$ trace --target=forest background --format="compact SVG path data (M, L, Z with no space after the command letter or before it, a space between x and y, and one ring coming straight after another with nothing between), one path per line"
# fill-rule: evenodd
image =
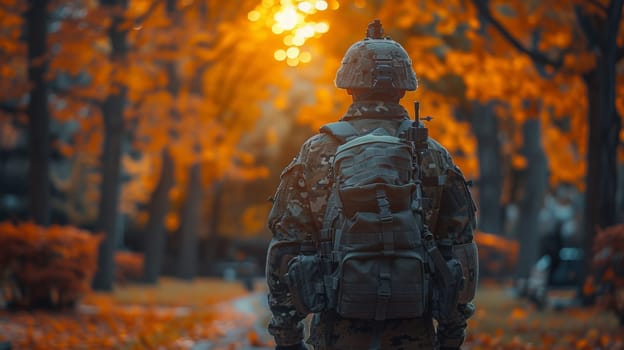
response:
M420 87L401 101L410 112L419 100L421 115L434 117L426 123L431 135L449 150L466 177L474 181L472 189L479 211L479 229L520 247L514 277L526 280L541 251L543 238L558 229L567 245L586 250L584 265L589 271L596 234L624 220L624 184L621 114L624 110L624 35L621 0L454 0L450 1L340 0L251 0L229 1L195 0L1 0L0 7L0 218L5 236L17 235L30 242L48 242L39 234L43 226L60 240L89 231L100 241L81 250L98 249L98 262L84 273L93 277L93 289L111 291L115 280L115 265L134 265L134 279L156 284L160 275L173 275L189 281L199 275L222 275L228 261L255 260L260 269L269 234L265 221L281 170L297 152L301 143L325 123L337 120L351 103L348 94L333 87L334 76L348 45L363 38L366 24L379 17L389 37L400 42L411 56Z

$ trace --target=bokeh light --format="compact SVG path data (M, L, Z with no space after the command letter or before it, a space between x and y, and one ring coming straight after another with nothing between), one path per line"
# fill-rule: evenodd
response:
M307 1L304 1L300 3L297 6L299 10L305 13L312 13L314 9L314 7L311 3Z
M260 12L256 10L253 10L248 13L248 19L253 22L260 20L261 14Z
M278 61L283 61L286 57L287 56L286 51L282 49L277 49L274 54L274 58Z
M298 54L299 56L300 50L296 47L290 47L286 52L287 57L291 59L297 58Z
M296 8L292 6L285 6L282 10L277 12L274 16L275 20L280 27L285 30L290 30L294 28L299 23L303 20L302 18L303 16L297 12Z
M327 9L328 5L326 1L320 0L322 1L316 1L315 6L316 9L320 11L323 11Z
M339 9L340 3L336 0L262 0L261 4L247 14L249 21L254 22L263 27L269 28L274 35L281 37L281 41L286 47L274 51L274 59L278 61L284 61L290 66L294 67L301 63L309 63L312 59L311 52L303 49L308 39L319 38L331 29L327 22L310 20L309 16L322 11Z
M310 62L312 57L310 52L305 51L307 52L302 52L299 56L299 58L300 62L305 63L306 63Z

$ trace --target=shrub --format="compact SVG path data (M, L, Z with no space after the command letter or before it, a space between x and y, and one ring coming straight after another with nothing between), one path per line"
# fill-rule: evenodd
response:
M519 246L517 242L494 234L482 232L475 232L475 238L478 248L480 276L484 278L502 278L509 275L514 269L516 264Z
M137 281L142 277L144 264L144 258L143 254L129 251L117 251L115 254L115 282L122 284L132 281Z
M0 284L5 301L9 307L18 308L60 308L73 305L90 287L90 283L97 266L97 250L101 237L71 226L57 226L43 227L30 223L20 223L0 222Z
M619 224L602 230L598 230L594 243L592 264L593 274L586 283L584 290L586 294L597 294L599 303L608 309L614 311L619 317L622 324L624 324L624 224Z

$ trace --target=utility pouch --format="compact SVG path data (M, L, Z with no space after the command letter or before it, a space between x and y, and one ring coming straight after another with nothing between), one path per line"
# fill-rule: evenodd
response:
M388 319L401 319L422 317L425 311L427 282L422 255L414 251L382 256L378 253L350 253L345 256L338 271L340 282L338 290L336 312L345 318L372 320L382 321Z
M432 309L433 315L439 322L444 323L450 322L456 319L459 315L458 308L459 293L463 285L463 272L461 263L456 259L451 259L446 262L451 275L450 281L445 281L441 278L434 279L433 298L433 307Z
M315 254L313 255L298 255L289 261L287 274L284 276L293 300L294 305L298 311L305 314L316 313L327 310L328 306L324 280L323 263L319 255Z
M465 304L471 302L474 298L478 282L478 274L479 270L478 261L477 243L472 242L453 246L453 254L461 263L463 271L464 280L463 287L460 292L458 302L461 304Z

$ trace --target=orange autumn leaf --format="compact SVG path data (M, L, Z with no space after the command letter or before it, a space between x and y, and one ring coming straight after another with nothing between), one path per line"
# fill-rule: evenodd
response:
M523 320L527 318L528 317L528 313L526 310L519 308L514 308L509 316L509 319L516 321Z
M515 169L519 170L524 169L527 167L528 163L527 158L523 156L518 154L514 154L512 157L512 165Z

